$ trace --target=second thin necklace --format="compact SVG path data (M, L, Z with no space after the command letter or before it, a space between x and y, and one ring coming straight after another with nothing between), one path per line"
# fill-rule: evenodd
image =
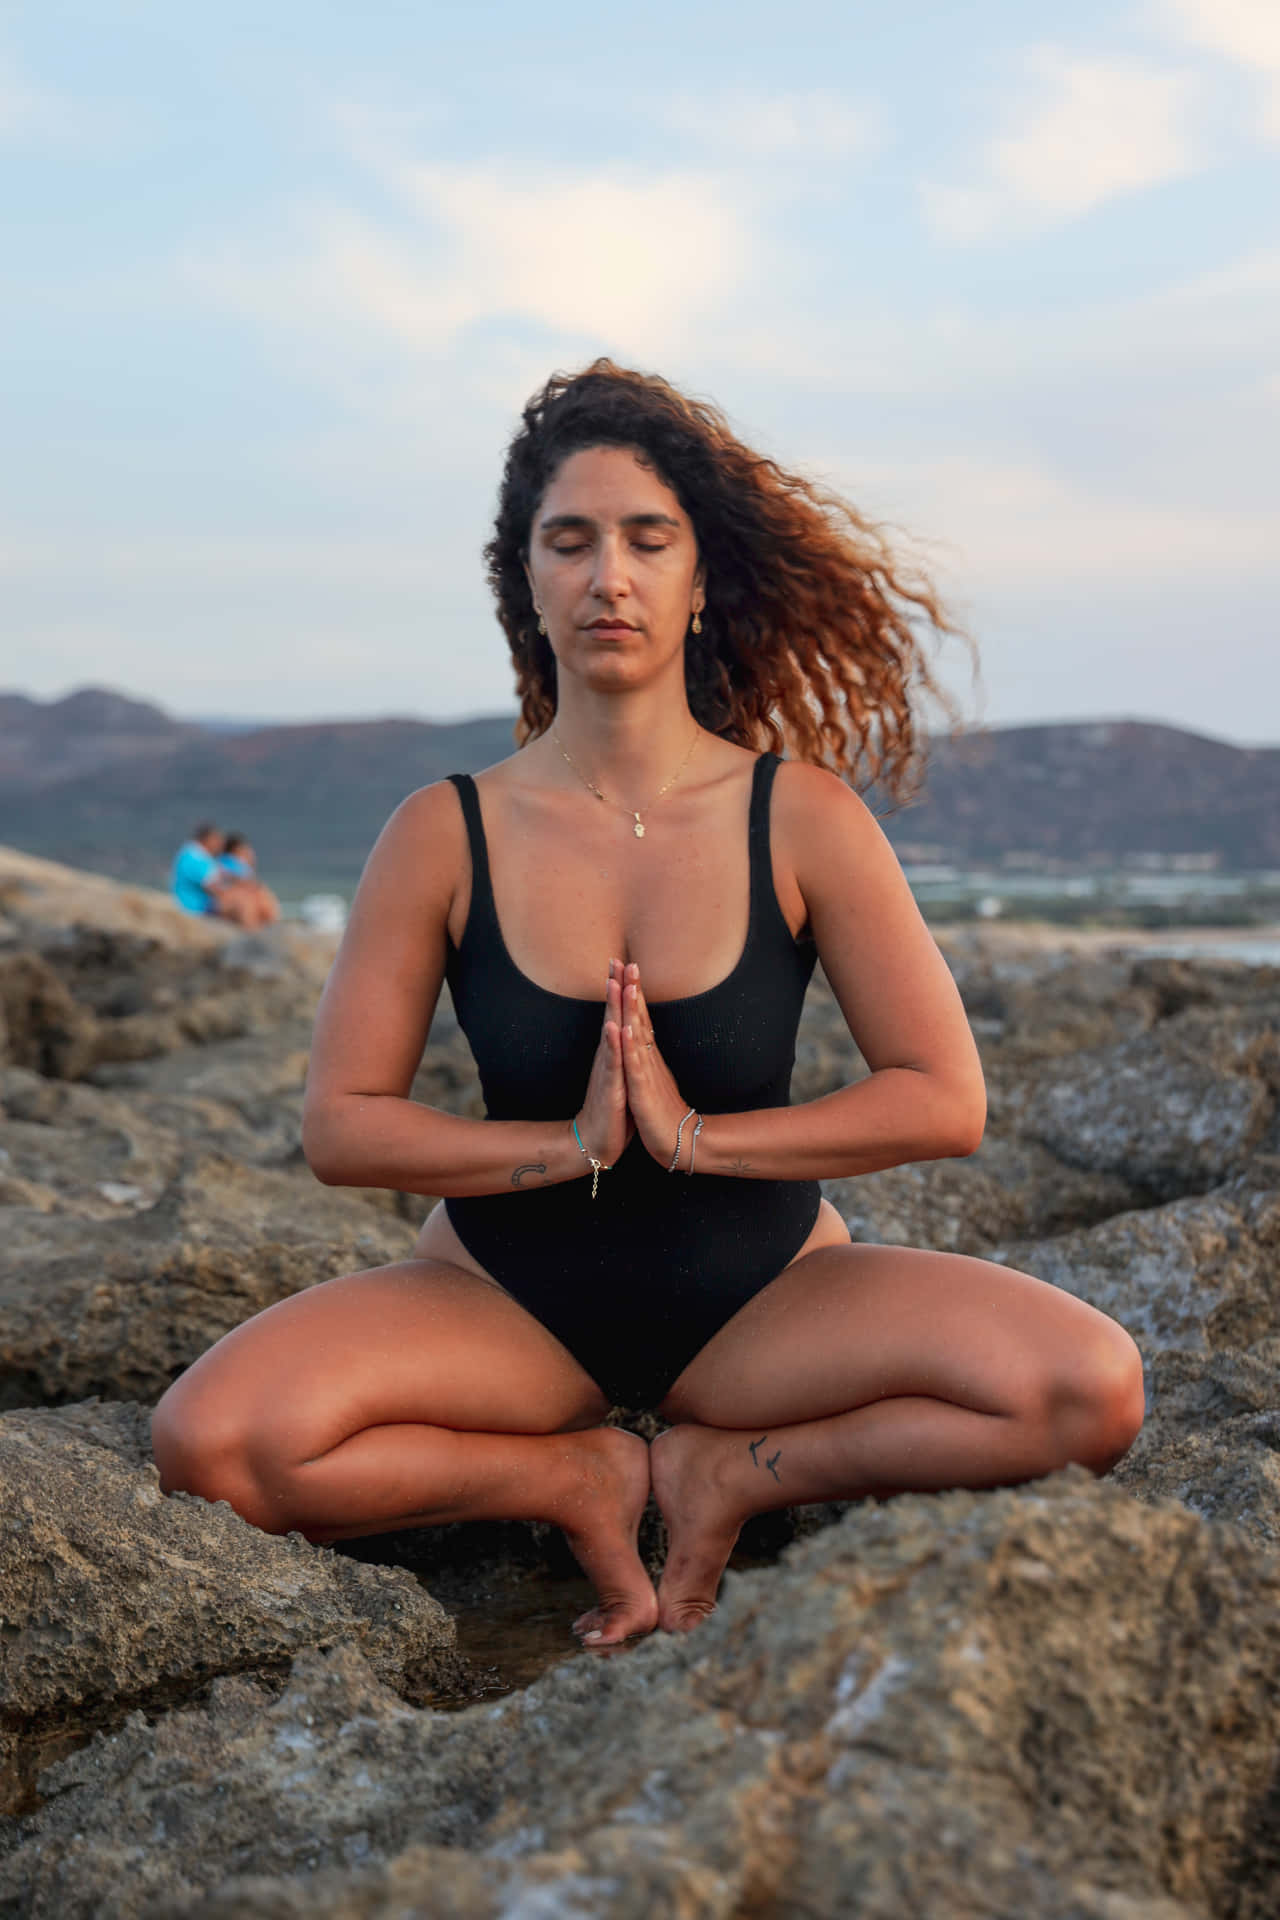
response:
M580 780L599 800L621 812L631 815L634 822L632 831L637 839L645 837L646 829L640 814L648 810L674 785L687 765L698 740L701 729L697 728L687 752L675 772L641 810L633 809L615 801L611 801L578 766L564 746L556 730L552 727L552 736L564 759Z

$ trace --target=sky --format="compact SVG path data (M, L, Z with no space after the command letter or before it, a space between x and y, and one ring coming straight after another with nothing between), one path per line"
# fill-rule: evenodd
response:
M0 685L43 698L106 684L194 718L450 717L511 707L511 677L480 561L506 442L524 401L550 373L608 353L718 401L747 441L842 490L931 570L982 653L980 690L957 648L946 671L972 717L994 724L1116 715L1153 719L1248 743L1280 743L1280 7L1275 0L807 0L801 5L651 0L643 7L314 0L0 3Z

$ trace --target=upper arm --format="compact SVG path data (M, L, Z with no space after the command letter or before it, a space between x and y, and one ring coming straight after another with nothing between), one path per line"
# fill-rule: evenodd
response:
M335 1095L351 1093L406 1095L422 1055L445 970L448 916L459 878L465 871L465 829L455 788L445 781L411 794L388 820L366 863L344 935L318 1007L307 1084L307 1107L313 1109Z
M864 802L831 772L802 763L786 763L775 783L782 841L803 897L823 968L857 1045L873 1071L892 1066L914 1067L965 1087L981 1088L981 1067L955 982L925 923L890 844Z

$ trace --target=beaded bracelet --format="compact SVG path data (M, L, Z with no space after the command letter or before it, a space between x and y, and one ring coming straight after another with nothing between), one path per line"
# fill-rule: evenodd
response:
M575 1116L571 1123L572 1129L577 1146L584 1157L588 1161L592 1171L592 1182L591 1197L593 1201L597 1195L599 1172L612 1170L611 1166L599 1160L589 1153L582 1142Z

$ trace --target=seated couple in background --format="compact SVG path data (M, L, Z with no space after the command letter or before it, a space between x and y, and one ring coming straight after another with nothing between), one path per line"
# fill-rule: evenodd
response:
M210 821L198 824L175 858L171 876L171 890L179 905L189 913L224 918L244 928L258 928L280 919L277 897L257 878L255 853L243 834L226 834Z

